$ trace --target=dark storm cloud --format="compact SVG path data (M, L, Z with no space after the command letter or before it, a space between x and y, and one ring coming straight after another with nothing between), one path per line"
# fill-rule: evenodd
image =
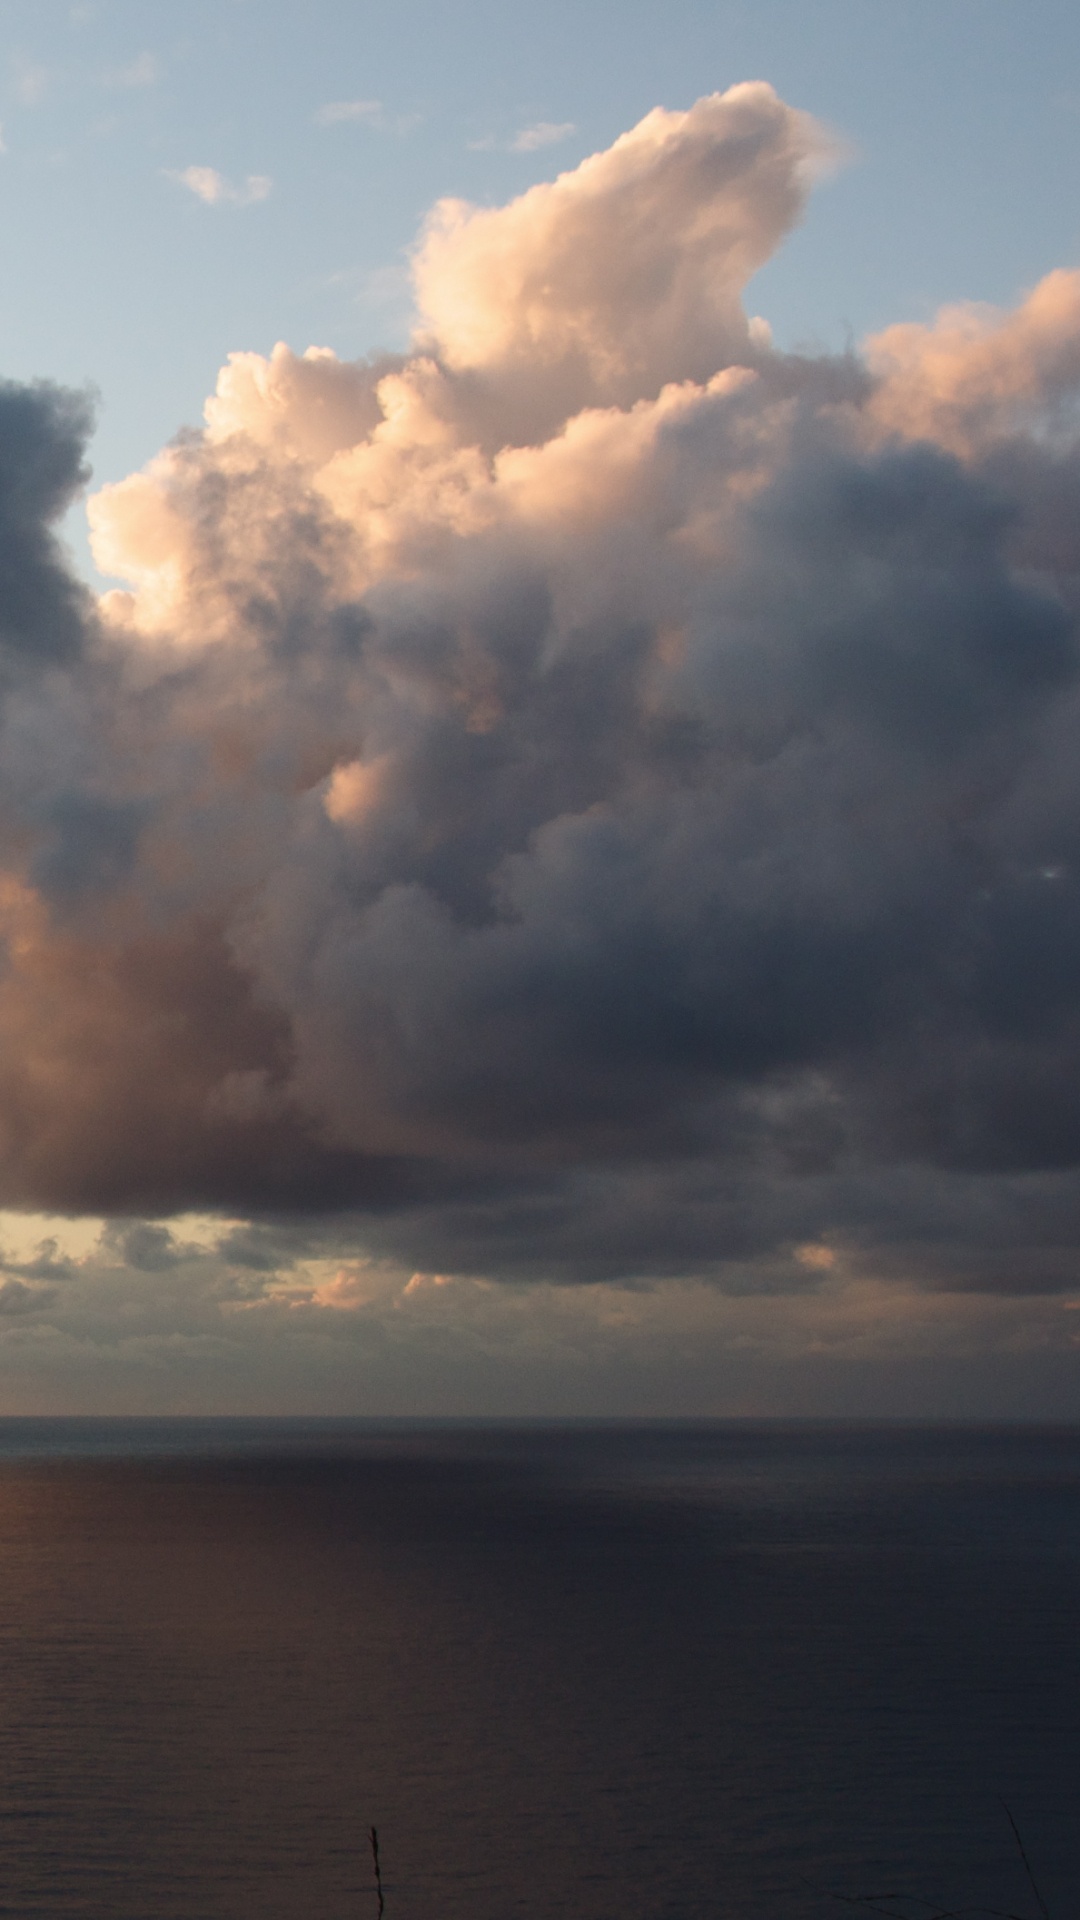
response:
M16 1279L5 1279L0 1282L0 1316L20 1316L42 1311L49 1306L53 1298L52 1289L37 1287L29 1287Z
M12 686L2 724L5 970L0 978L0 1173L8 1204L143 1215L205 1206L264 1218L229 1231L221 1254L247 1275L277 1272L334 1212L378 1254L434 1272L585 1280L710 1273L733 1292L812 1289L837 1256L949 1290L1067 1288L1080 1232L1080 694L1076 633L1080 283L1055 275L1016 313L890 331L863 360L780 356L740 306L741 286L797 214L824 138L759 86L649 118L608 153L498 212L443 207L416 258L424 327L412 357L346 366L326 353L233 356L198 434L92 504L101 563L133 584L90 613L56 564L46 525L80 475L79 402L11 391L11 453L2 455L1 526L0 636L58 671ZM163 1274L187 1257L162 1227L117 1228L120 1261Z
M34 1280L54 1280L71 1278L75 1271L72 1261L59 1252L56 1239L51 1237L40 1242L33 1258L20 1260L0 1256L0 1266L5 1275Z
M93 421L88 398L41 382L28 387L0 381L0 670L7 679L15 671L67 662L81 650L89 598L63 563L53 527L90 474L84 462L85 444Z

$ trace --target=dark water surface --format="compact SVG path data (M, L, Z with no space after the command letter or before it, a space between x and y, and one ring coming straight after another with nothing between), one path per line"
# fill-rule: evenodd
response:
M380 1827L390 1920L487 1920L564 1915L586 1920L809 1920L845 1911L814 1888L853 1894L897 1888L1035 1913L998 1795L1018 1819L1055 1920L1080 1912L1080 1430L943 1430L737 1423L580 1427L233 1421L0 1421L0 1914L375 1920L365 1829Z

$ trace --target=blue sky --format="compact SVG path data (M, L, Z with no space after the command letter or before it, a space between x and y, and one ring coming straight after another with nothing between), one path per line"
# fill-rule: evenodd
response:
M188 0L183 6L135 0L10 0L0 10L0 111L6 148L0 166L6 266L0 313L0 362L7 376L93 383L101 398L94 475L111 481L143 463L184 424L193 424L229 350L324 344L347 356L404 343L409 320L405 260L425 211L444 193L495 204L606 145L657 103L676 108L744 78L768 78L784 98L830 122L850 147L847 166L815 195L807 219L750 289L750 304L770 318L780 342L831 346L960 297L1007 303L1050 268L1080 260L1080 11L1060 0L756 0L751 4L562 0L531 8L475 1L283 5L282 0ZM207 166L237 185L254 175L272 183L262 202L206 205L169 176ZM378 101L367 115L319 124L320 108ZM550 144L513 148L535 126L572 129Z

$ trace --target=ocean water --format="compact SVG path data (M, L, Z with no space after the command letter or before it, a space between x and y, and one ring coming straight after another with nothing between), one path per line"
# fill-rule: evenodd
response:
M708 1920L815 1920L844 1911L836 1897L891 1894L1038 1915L1002 1802L1017 1821L1050 1913L1071 1920L1080 1907L1080 1431L735 1423L572 1426L350 1423L345 1421L0 1421L0 1914L191 1920L377 1920L367 1828L379 1827L388 1920Z

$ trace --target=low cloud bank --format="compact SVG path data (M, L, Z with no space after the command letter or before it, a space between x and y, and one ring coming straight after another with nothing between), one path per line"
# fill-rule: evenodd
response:
M744 310L743 288L795 221L834 144L813 121L756 84L647 118L606 152L498 210L440 204L413 256L419 325L411 354L345 364L324 350L232 355L198 433L90 501L99 564L130 584L93 607L63 569L47 530L81 476L82 404L49 389L0 389L0 920L0 1199L6 1206L151 1215L185 1209L355 1216L371 1256L440 1275L569 1280L698 1275L740 1292L828 1287L836 1267L944 1289L1053 1292L1074 1285L1080 1232L1080 687L1075 629L1080 558L1080 273L1052 273L1014 314L950 309L932 327L892 327L858 356L785 356Z

